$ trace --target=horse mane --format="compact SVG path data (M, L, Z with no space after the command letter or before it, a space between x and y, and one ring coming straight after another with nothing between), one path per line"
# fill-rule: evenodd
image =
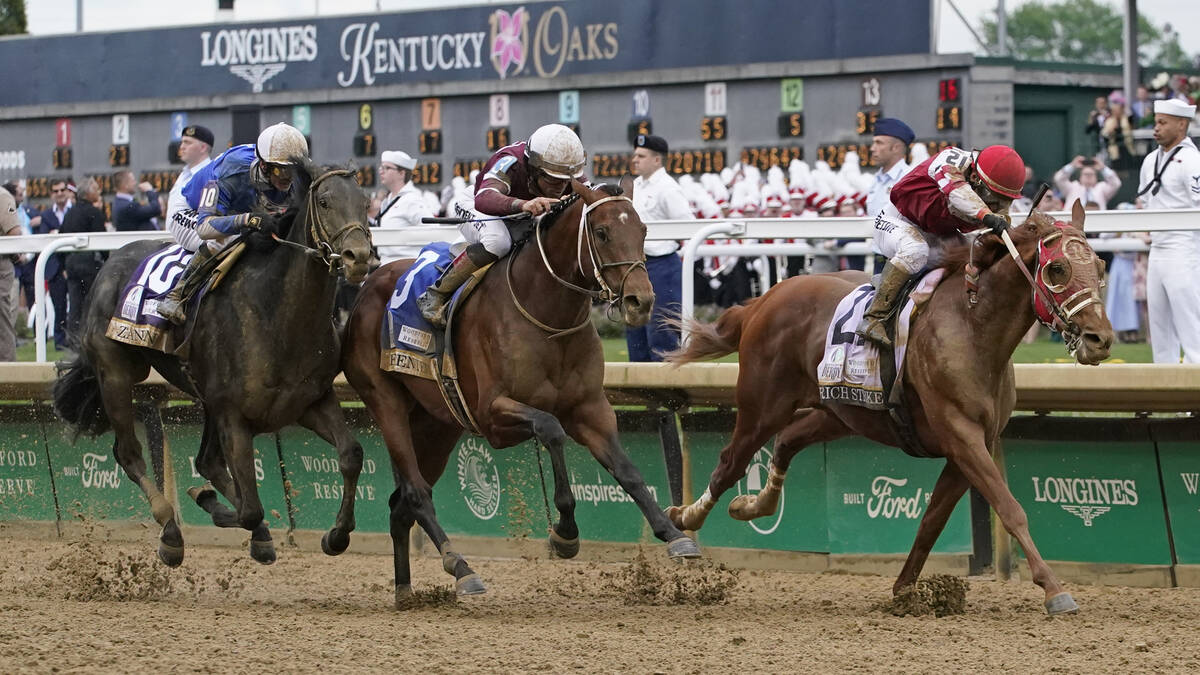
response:
M1009 255L1006 245L1000 237L991 233L978 235L975 241L974 263L982 272ZM970 239L961 239L956 242L949 242L943 245L937 266L946 269L946 278L962 273L972 258ZM1053 226L1054 220L1040 211L1033 211L1021 225L1010 229L1010 235L1019 250L1028 241L1038 239L1046 227Z

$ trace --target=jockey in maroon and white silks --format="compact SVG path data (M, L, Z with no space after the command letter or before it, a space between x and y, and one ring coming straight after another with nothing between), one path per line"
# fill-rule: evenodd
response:
M469 243L467 249L455 259L434 285L419 297L417 303L424 317L436 326L445 326L444 305L459 286L477 270L507 254L512 246L511 236L503 217L526 213L534 217L543 215L563 197L571 192L571 180L582 179L586 156L581 140L570 128L559 124L548 124L537 129L528 140L501 148L489 160L476 179L474 210L484 217L460 224L460 232Z
M990 146L978 154L955 147L947 148L916 166L895 184L890 193L890 201L876 217L874 241L880 252L888 258L872 303L857 333L864 338L885 346L892 344L884 328L885 318L891 313L903 287L910 277L924 269L930 250L924 233L945 237L986 227L998 234L1009 226L1008 209L1013 199L1017 197L1024 182L1024 162L1014 150L1006 146Z

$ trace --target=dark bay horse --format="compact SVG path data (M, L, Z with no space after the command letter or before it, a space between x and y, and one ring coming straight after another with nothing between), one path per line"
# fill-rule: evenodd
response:
M1035 319L1030 282L997 236L985 235L973 244L946 251L946 275L913 323L905 366L905 392L920 442L926 451L947 459L893 592L916 581L931 549L956 504L970 485L978 489L1025 552L1034 582L1044 589L1049 614L1078 611L1075 603L1040 556L1030 534L1025 514L989 454L1015 406L1016 396L1011 355ZM790 278L746 305L729 309L712 324L693 324L689 342L669 359L678 364L740 352L736 426L704 493L692 506L668 509L668 514L681 529L699 529L718 499L743 476L754 453L774 435L778 437L766 487L756 496L737 496L728 508L734 519L747 520L772 514L777 506L786 472L794 455L808 446L855 434L896 447L902 444L887 422L888 412L820 401L816 376L830 320L839 301L867 277L860 272ZM1051 297L1079 363L1094 365L1108 357L1113 332L1099 297L1104 268L1082 235L1084 210L1076 202L1070 225L1035 211L1021 226L1010 230L1021 262ZM976 305L972 306L964 285L969 253L980 270Z
M344 551L354 528L353 503L363 452L344 420L331 384L339 369L339 341L331 317L338 265L351 282L365 278L372 240L365 224L367 201L351 171L319 167L305 160L295 167L296 194L293 206L279 220L281 244L262 246L265 236L259 232L223 281L204 298L197 311L187 360L149 348L128 345L106 337L106 328L124 288L142 260L165 245L161 242L134 242L114 253L100 272L85 304L77 357L60 364L53 394L56 413L81 433L96 436L112 428L115 432L114 455L130 479L142 489L162 530L158 554L165 564L176 567L183 561L183 541L174 510L148 475L134 427L133 386L147 377L152 366L173 385L197 398L204 406L205 426L195 466L210 484L188 492L212 516L214 525L252 530L250 554L261 563L274 562L275 553L256 488L252 437L298 422L336 446L346 487L335 525L321 542L327 554ZM218 502L213 487L235 507L236 513Z
M535 438L548 449L554 474L554 502L560 517L548 534L554 553L570 558L579 550L579 535L563 450L567 435L588 448L637 504L672 557L697 557L700 550L667 519L619 444L615 414L603 390L604 360L600 340L588 317L593 297L617 303L627 324L644 325L650 317L654 296L644 263L643 245L646 230L628 198L606 185L596 191L575 182L559 213L542 219L531 241L499 261L469 297L455 320L457 368L469 409L483 436L493 447L504 448ZM455 576L459 594L484 592L483 584L452 547L434 512L431 492L463 430L446 406L436 382L380 369L380 326L398 279L413 261L399 261L378 269L365 282L348 324L343 362L344 372L377 423L397 470L397 488L390 500L397 605L410 594L409 529L417 521L442 553L444 569Z

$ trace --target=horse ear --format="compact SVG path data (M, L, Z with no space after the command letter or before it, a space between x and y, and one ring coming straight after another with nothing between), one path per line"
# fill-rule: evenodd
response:
M1084 231L1085 210L1080 199L1076 199L1072 205L1071 216L1071 223L1077 230Z
M298 156L293 159L293 178L298 184L298 188L294 194L306 194L314 176L319 175L319 168L309 157Z
M572 180L572 188L573 192L579 195L584 200L585 204L589 205L601 198L603 196L596 191L585 185L581 182L577 180Z
M634 180L633 176L629 174L625 174L620 179L619 183L624 195L632 199L634 191Z

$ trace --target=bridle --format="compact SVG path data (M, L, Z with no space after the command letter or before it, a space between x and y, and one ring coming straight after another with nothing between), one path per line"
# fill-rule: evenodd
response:
M577 285L558 275L549 260L542 237L542 224L544 219L538 221L535 227L534 236L543 265L553 279L570 290L607 304L610 312L624 296L625 285L630 275L639 268L646 269L645 259L614 262L604 262L596 248L594 233L587 215L599 206L609 202L623 201L632 204L631 198L621 195L610 195L584 206L580 217L577 240L577 264L580 272L586 279L587 273L584 267L585 242L587 258L592 266L592 275L597 288L589 288ZM518 311L531 323L550 334L550 339L566 336L583 329L591 322L586 313L581 323L569 328L554 328L536 319L522 305L516 295L513 287L511 273L513 256L509 255L506 261L506 276L511 297ZM627 266L616 292L605 280L602 273L608 268ZM579 199L576 193L561 203L560 211Z
M1083 236L1072 231L1069 225L1061 221L1054 221L1055 230L1039 240L1034 274L1029 271L1007 230L1002 231L1001 238L1012 257L1032 288L1032 303L1039 322L1056 332L1060 332L1069 353L1074 357L1082 341L1082 331L1073 319L1083 309L1094 304L1102 304L1098 292L1087 285L1073 292L1071 284L1051 284L1048 278L1048 265L1052 262L1064 258L1073 263L1072 257L1083 257L1076 253L1082 247L1090 252L1090 247ZM970 246L970 260L966 269L967 288L969 307L973 308L977 303L979 269L974 263L974 251L980 242L978 236Z
M369 240L370 232L362 221L350 221L331 234L320 217L320 212L317 208L317 189L322 182L330 177L354 175L354 172L347 169L332 169L320 175L310 183L305 206L310 238L317 245L313 247L283 239L273 232L271 236L276 242L304 251L309 257L322 262L327 265L330 275L335 276L344 270L341 254L336 253L345 237L355 230L360 230Z

